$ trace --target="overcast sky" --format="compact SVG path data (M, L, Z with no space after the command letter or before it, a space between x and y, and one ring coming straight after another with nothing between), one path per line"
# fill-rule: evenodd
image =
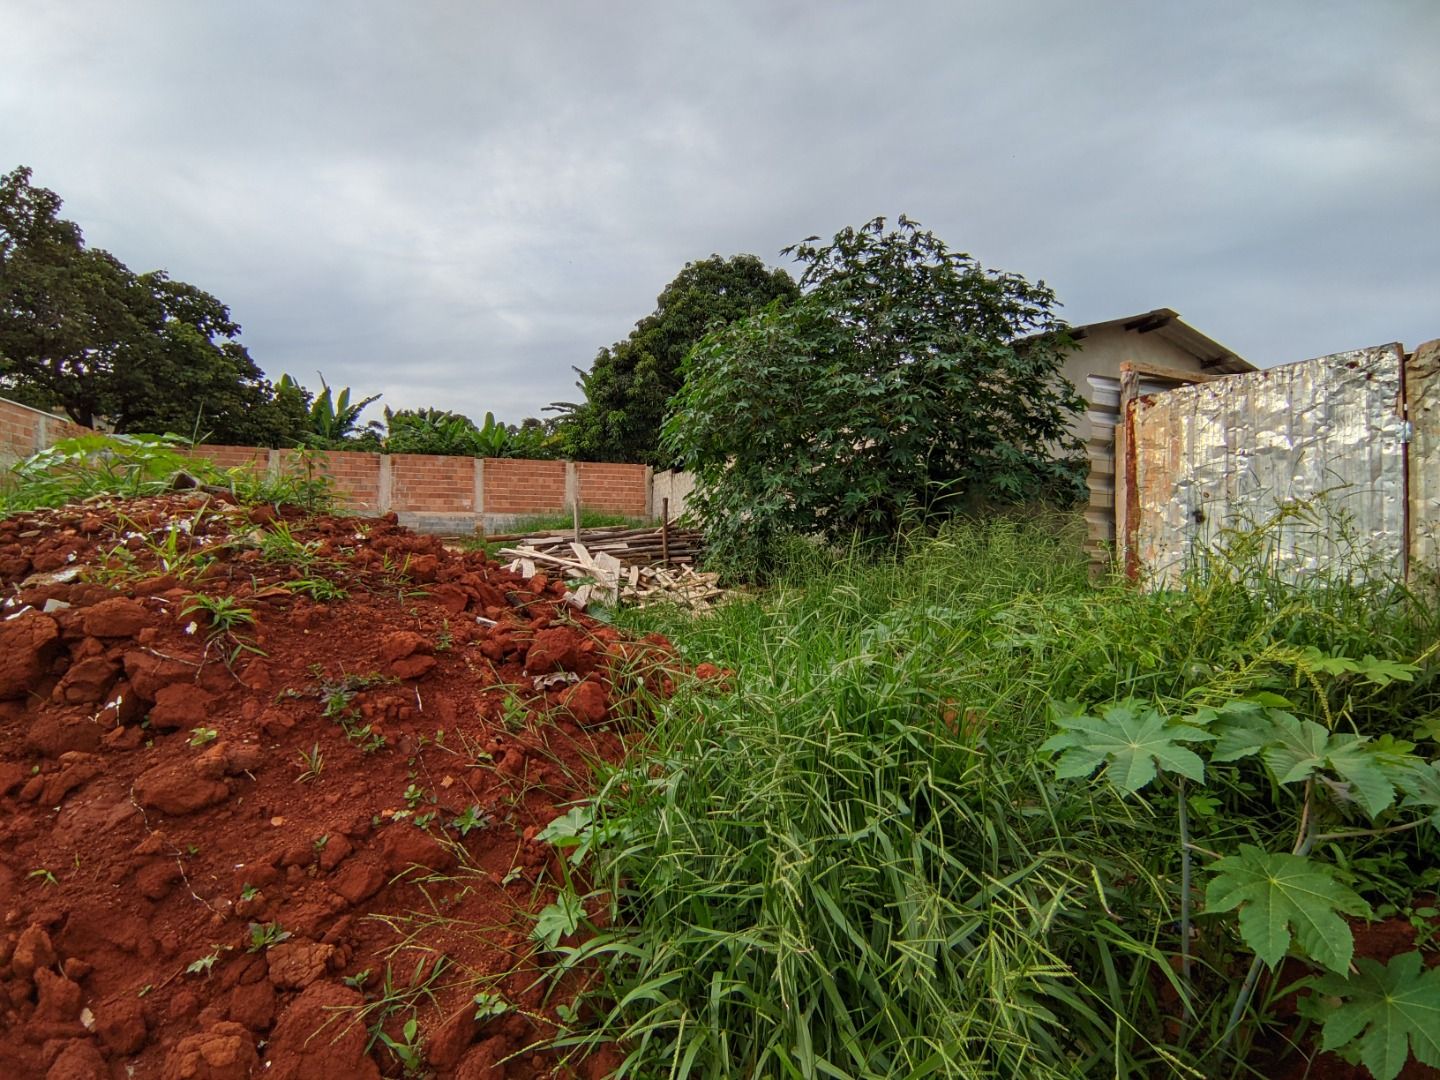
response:
M1396 339L1411 346L1440 334L1440 11L1437 0L1096 1L936 0L929 2L428 2L332 4L250 0L0 0L0 172L23 163L66 201L63 213L136 271L162 268L226 301L262 369L381 393L392 407L438 406L515 421L576 393L571 365L588 367L599 347L624 337L686 260L750 251L778 265L783 245L902 211L985 264L1051 283L1075 324L1171 306L1201 331L1263 366Z

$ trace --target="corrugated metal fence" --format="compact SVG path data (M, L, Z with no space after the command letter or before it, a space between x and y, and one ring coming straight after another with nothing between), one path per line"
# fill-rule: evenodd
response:
M1117 524L1127 572L1158 586L1173 585L1198 546L1212 545L1226 528L1266 521L1287 505L1314 505L1324 509L1319 517L1301 514L1279 526L1276 556L1283 572L1296 575L1334 562L1343 551L1386 573L1405 574L1411 564L1434 566L1440 538L1440 342L1430 342L1408 358L1396 343L1358 350L1152 394L1134 371L1122 375L1120 395L1124 421L1118 442Z

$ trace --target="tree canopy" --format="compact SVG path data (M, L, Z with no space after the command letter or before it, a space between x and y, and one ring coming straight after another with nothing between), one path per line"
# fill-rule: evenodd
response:
M53 191L31 185L31 170L21 166L0 179L0 392L40 407L61 409L77 422L92 427L102 416L116 431L197 434L215 441L275 446L292 444L304 429L309 397L297 387L276 392L238 340L240 329L219 299L162 271L136 274L108 252L86 246L79 226L58 216L63 201Z
M672 463L660 446L660 434L669 401L681 386L681 364L686 354L709 331L750 315L776 300L789 301L798 295L798 287L785 270L768 268L754 255L743 254L725 258L717 255L687 264L658 296L655 311L641 319L626 339L600 351L588 372L577 370L586 401L562 406L560 428L568 455L579 459L636 462L667 468Z
M1015 274L987 270L902 215L892 231L881 217L819 245L815 236L784 250L804 265L799 301L775 304L704 337L682 366L683 382L665 430L665 450L698 475L697 499L712 548L722 558L751 562L779 532L801 532L837 539L893 533L908 520L921 520L968 504L1039 499L1074 500L1084 493L1084 449L1068 428L1083 402L1059 370L1071 347L1051 289Z

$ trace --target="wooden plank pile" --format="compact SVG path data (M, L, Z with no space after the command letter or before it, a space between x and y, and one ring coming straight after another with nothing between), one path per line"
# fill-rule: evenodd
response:
M628 527L624 526L590 528L577 531L571 529L547 531L528 535L514 534L489 536L487 540L505 542L517 547L526 547L542 552L565 553L572 542L580 542L593 557L603 553L615 556L624 566L648 566L659 563L679 566L696 564L702 551L702 540L699 531L678 529L671 526Z
M624 604L639 606L662 602L675 603L695 609L711 605L724 595L715 574L697 572L690 561L678 566L644 565L637 561L626 563L610 550L592 551L587 545L561 536L558 543L547 544L543 549L526 542L500 549L499 554L513 558L507 568L529 578L542 569L552 575L558 570L574 583L566 601L582 611L593 601L613 606ZM626 552L633 560L638 554L631 550Z

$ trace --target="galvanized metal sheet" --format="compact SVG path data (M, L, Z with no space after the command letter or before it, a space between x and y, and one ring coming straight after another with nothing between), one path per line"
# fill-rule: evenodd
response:
M1274 527L1275 559L1281 572L1292 577L1357 557L1384 572L1403 573L1406 533L1405 426L1400 411L1402 349L1393 344L1332 355L1140 398L1134 405L1131 505L1138 511L1126 524L1132 559L1150 583L1173 586L1199 546L1216 543L1222 530L1270 521L1283 507L1310 506L1318 513L1301 513Z
M1411 425L1411 439L1409 447L1411 567L1440 572L1440 339L1419 345L1406 365L1405 381L1407 404L1407 415Z

